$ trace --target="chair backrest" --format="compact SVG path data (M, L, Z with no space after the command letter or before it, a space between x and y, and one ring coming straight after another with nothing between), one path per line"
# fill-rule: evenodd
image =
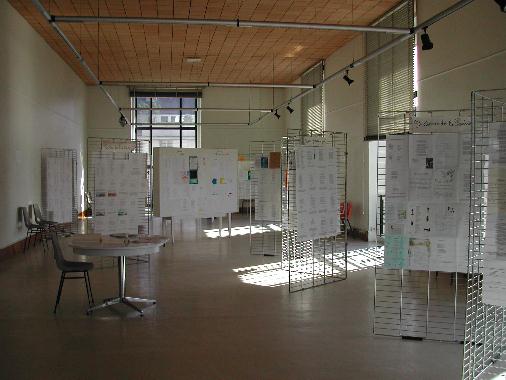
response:
M33 211L34 209L35 221L38 223L40 223L41 220L43 220L41 212L38 204L36 203L32 205Z
M53 252L54 258L56 262L57 267L61 270L63 270L63 267L66 260L65 260L57 234L55 232L51 232L50 237L52 244L53 248Z
M29 228L30 228L32 224L30 218L29 214L28 209L27 207L23 207L21 208L22 210L23 220L26 227Z

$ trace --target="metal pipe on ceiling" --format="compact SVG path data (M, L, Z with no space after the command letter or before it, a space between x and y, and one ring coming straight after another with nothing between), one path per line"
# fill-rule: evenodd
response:
M238 123L230 122L224 122L220 123L210 122L183 123L160 123L138 122L132 122L131 125L136 127L137 125L141 126L145 125L146 126L167 126L165 127L141 127L137 128L146 130L153 129L168 129L172 126L185 128L186 127L190 128L197 125L214 126L249 126L249 122L236 122Z
M313 88L313 85L303 84L280 84L258 83L223 83L201 82L136 82L114 81L102 81L101 84L111 86L117 85L118 86L132 86L150 88L177 89L190 88L222 87L239 88L295 88L306 89Z
M319 83L314 85L312 89L303 90L298 94L292 97L286 101L274 107L272 112L261 116L256 120L250 123L250 125L255 125L266 117L273 114L277 110L289 105L293 101L306 95L321 87L328 82L345 73L352 68L357 67L373 59L381 54L413 36L427 28L433 24L443 19L464 7L475 0L461 0L415 27L411 29L409 34L396 37L390 42L358 60L348 65L327 77Z
M260 112L267 113L272 112L272 109L258 108L219 108L197 107L137 107L120 107L120 110L125 111L148 111L152 110L157 111L192 111L201 111L224 112Z
M57 24L53 21L52 17L44 7L44 6L40 1L36 0L32 0L32 2L39 12L50 24L54 30L60 37L72 52L81 65L95 83L118 111L125 119L129 124L129 119L121 111L119 106L115 100L112 96L102 84L85 61L82 56L67 37Z
M236 27L272 28L293 29L306 29L336 31L369 32L375 32L399 34L410 34L409 28L402 28L370 26L332 24L310 23L283 22L261 21L254 21L235 19L224 20L214 19L195 19L173 18L130 17L110 17L88 16L67 16L63 15L59 16L55 15L51 17L53 22L74 23L105 23L146 24L194 25L206 25Z

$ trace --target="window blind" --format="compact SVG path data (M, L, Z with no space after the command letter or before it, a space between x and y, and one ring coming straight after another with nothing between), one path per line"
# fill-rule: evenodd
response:
M398 111L411 111L413 107L414 48L414 36L407 40L367 62L366 73L366 140L382 138L387 134L405 131L405 124L404 115ZM414 21L414 11L413 0L408 0L389 13L374 25L380 26L412 28ZM396 36L385 33L375 33L367 32L366 37L366 50L367 54L390 42Z
M302 124L301 128L304 133L310 130L321 132L323 132L324 128L323 94L323 86L302 97L301 104L301 116ZM303 74L301 78L301 83L312 85L320 83L324 77L324 63L322 61Z

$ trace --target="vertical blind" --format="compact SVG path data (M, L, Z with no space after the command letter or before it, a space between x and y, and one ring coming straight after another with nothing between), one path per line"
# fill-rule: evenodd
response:
M369 140L383 137L387 134L405 131L404 115L398 111L411 111L413 107L414 46L415 39L412 37L366 63L366 110L367 114L366 139ZM375 26L412 28L414 21L414 8L413 1L409 0L402 4L379 21ZM391 41L396 35L384 33L377 33L367 32L366 37L366 49L367 55Z
M302 132L306 132L310 130L321 132L323 132L324 128L323 92L323 86L302 97L301 106ZM320 83L323 79L324 75L324 63L322 61L302 75L300 83L312 85Z

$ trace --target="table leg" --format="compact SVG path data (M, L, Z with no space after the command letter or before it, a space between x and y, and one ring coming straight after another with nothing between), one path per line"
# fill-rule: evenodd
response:
M134 297L128 297L125 295L126 283L126 257L121 255L118 259L118 297L105 299L103 304L88 309L87 314L90 314L95 311L101 309L117 304L122 303L138 312L143 317L143 310L132 303L132 302L143 303L147 303L156 304L156 300L146 299Z

